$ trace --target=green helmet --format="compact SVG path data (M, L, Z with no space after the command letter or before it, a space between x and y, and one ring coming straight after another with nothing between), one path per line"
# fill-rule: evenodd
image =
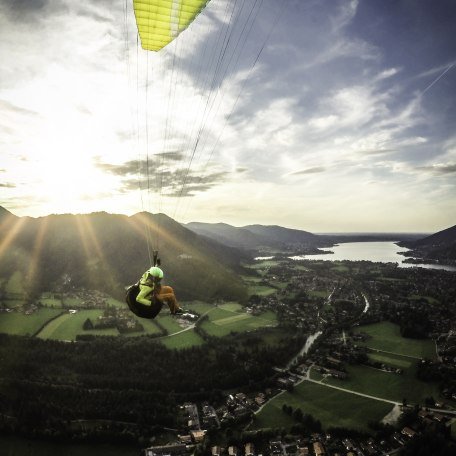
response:
M152 276L161 279L163 278L163 272L159 267L153 266L155 267L151 267L148 272Z

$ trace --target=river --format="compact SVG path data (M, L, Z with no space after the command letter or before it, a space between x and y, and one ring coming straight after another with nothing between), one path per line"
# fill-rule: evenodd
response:
M399 247L396 243L389 241L383 241L381 242L354 242L337 244L332 247L319 249L321 250L334 253L311 255L301 255L289 257L296 260L318 260L341 261L347 260L352 261L367 261L387 263L397 263L399 267L409 268L412 267L420 267L432 269L441 269L449 271L456 271L456 267L436 264L421 264L404 263L405 257L399 253L406 252L410 249Z

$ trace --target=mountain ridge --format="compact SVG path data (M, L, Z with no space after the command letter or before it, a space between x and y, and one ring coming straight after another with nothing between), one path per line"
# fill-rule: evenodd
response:
M164 282L174 287L179 299L246 299L246 288L236 277L241 260L249 258L245 253L201 237L164 214L137 213L131 216L97 212L90 214L54 214L37 218L9 216L0 217L0 237L5 240L1 254L0 276L8 276L17 270L22 270L29 295L35 295L47 289L61 285L63 276L70 277L73 285L105 291L120 299L123 298L125 286L136 282L144 271L151 265L152 250L158 245L165 276Z

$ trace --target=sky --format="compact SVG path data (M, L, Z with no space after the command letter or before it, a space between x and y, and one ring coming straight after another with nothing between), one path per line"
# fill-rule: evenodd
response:
M163 212L181 222L223 222L238 226L255 223L274 224L316 232L434 232L456 224L456 43L454 36L456 2L445 0L212 0L182 34L160 52L143 51L138 43L132 0L0 0L0 205L20 216L42 216L52 213L84 213L100 211L130 215L140 211Z

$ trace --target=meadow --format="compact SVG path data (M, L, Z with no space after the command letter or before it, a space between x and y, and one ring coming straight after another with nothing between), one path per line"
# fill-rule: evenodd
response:
M386 372L366 366L347 366L348 379L340 380L328 377L324 382L336 386L385 399L400 402L405 399L410 403L424 403L425 398L431 396L437 399L439 396L438 384L434 383L420 381L415 377L416 369L416 364L410 359L404 358L400 360L384 357L384 363L398 366L402 364L403 374L397 374L390 372Z
M178 334L173 335L160 338L160 342L168 348L171 349L181 349L202 345L206 342L193 330L195 329L190 329Z
M9 278L6 282L5 285L5 292L8 294L18 295L22 295L26 292L23 286L24 281L23 274L19 271L15 271Z
M73 314L67 313L63 314L59 317L49 322L36 336L43 339L68 340L75 340L77 335L87 334L96 335L103 335L116 336L120 334L116 328L84 330L83 325L88 317L93 323L97 318L103 314L103 310L99 309L95 309L91 310L81 310Z
M360 345L364 345L372 349L390 352L410 357L434 359L436 356L435 349L435 345L433 341L428 339L417 339L403 338L400 334L399 326L390 322L384 322L361 326L356 329L355 332L367 334L372 337L364 342L359 342Z
M46 322L60 314L62 310L45 308L26 316L24 313L12 312L0 314L0 332L19 335L34 335Z
M245 312L239 304L232 303L222 305L212 310L208 315L209 319L201 324L201 328L207 333L212 336L222 337L234 332L245 332L268 326L275 326L277 322L277 317L273 312L269 311L258 316L254 316Z
M309 382L304 381L296 386L292 392L285 392L277 396L265 405L261 411L257 414L251 427L255 429L277 427L290 427L295 421L281 410L284 404L294 407L293 409L300 408L306 414L310 414L316 419L320 420L325 429L332 426L352 428L366 431L370 431L367 425L370 420L381 421L391 410L393 405L362 397Z
M374 324L362 326L356 329L356 332L368 333L371 337L364 344L372 350L368 352L368 356L371 361L383 363L389 366L402 370L401 374L383 371L372 367L361 365L347 365L348 379L341 380L328 377L322 382L385 399L400 402L405 398L408 402L423 403L425 398L431 396L437 399L440 395L437 383L423 382L416 378L417 363L421 357L435 358L435 347L433 341L403 338L400 334L398 325L388 322L382 322ZM312 379L315 377L312 370Z

